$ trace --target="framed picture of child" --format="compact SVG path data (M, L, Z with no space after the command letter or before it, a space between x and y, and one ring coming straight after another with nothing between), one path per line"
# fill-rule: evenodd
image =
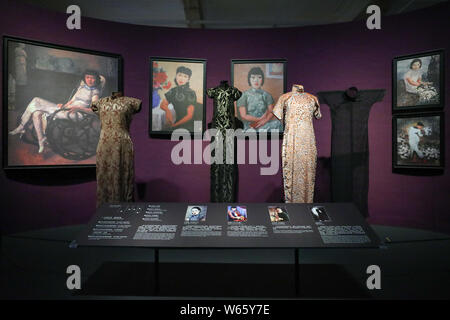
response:
M275 103L282 94L286 92L286 66L287 62L285 59L267 60L231 60L231 84L242 92L242 97L235 102L235 112L237 116L243 123L243 128L244 132L254 132L259 133L264 132L279 133L283 133L283 125L272 113Z
M393 112L406 110L405 111L417 109L436 109L443 108L445 95L444 92L445 88L444 81L445 77L444 72L444 49L393 58L393 91Z
M444 148L445 144L444 139L444 112L425 112L427 113L393 115L393 169L404 168L428 168L443 169L445 164L444 161Z
M43 169L96 167L96 150L100 135L100 119L91 109L92 103L115 92L123 90L122 57L116 54L58 45L26 39L4 36L3 41L3 131L3 169Z
M206 98L205 94L206 88L206 59L200 59L168 58L160 57L151 57L150 62L151 85L150 90L150 100L149 132L150 136L160 135L161 136L169 136L176 130L181 134L188 134L193 135L194 131L203 133L205 129L205 114Z

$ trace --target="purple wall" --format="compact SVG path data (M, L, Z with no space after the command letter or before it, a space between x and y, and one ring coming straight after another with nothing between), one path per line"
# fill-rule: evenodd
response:
M386 17L382 21L382 30L372 31L366 29L364 21L313 27L259 30L196 30L146 27L115 23L86 18L82 20L82 31L69 31L65 26L66 15L11 1L0 0L0 29L2 34L72 46L121 54L124 59L124 88L126 95L141 98L143 102L143 109L134 119L131 130L136 152L136 181L143 196L139 201L179 201L204 202L209 200L209 165L173 165L169 159L173 142L148 138L148 65L150 56L207 58L207 87L216 86L219 81L230 77L230 59L286 58L288 62L288 88L293 83L302 83L308 91L314 94L319 91L340 90L353 86L363 89L386 88L387 92L383 102L373 105L369 122L370 172L369 209L371 223L406 226L445 231L450 231L449 194L450 187L449 170L438 176L409 176L391 173L391 60L395 56L441 48L446 49L448 63L450 19L450 7L448 3L403 15ZM12 177L2 172L0 177L1 189L1 233L69 224L86 223L95 210L95 181L92 173L83 179L68 176L43 184L31 177ZM276 176L259 176L260 165L240 165L239 200L243 202L277 201L281 199L281 170ZM331 124L328 106L322 105L323 118L315 123L319 162L315 201L329 201L329 168L325 165L330 156ZM212 118L212 100L207 101L207 122ZM446 112L446 122L450 123L450 112ZM450 138L446 129L446 142ZM450 83L447 72L446 84Z

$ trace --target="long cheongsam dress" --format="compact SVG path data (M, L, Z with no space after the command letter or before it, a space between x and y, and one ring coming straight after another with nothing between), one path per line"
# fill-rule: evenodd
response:
M105 203L116 202L130 202L134 200L134 153L133 144L129 134L129 129L133 114L138 112L141 107L141 100L129 97L113 97L109 96L92 103L91 108L99 117L101 122L101 129L99 142L97 147L96 160L97 196L97 208Z
M207 95L214 100L214 110L212 124L212 128L217 129L223 140L223 147L222 164L213 162L211 165L211 173L210 196L211 202L235 202L236 196L236 184L238 172L238 168L235 159L234 138L230 139L226 139L226 129L236 129L236 120L234 114L234 101L238 100L242 94L238 89L230 86L219 86L207 90ZM212 160L216 157L215 153L213 148L211 155ZM232 158L227 160L227 149ZM229 163L231 159L233 163Z
M368 205L369 177L369 155L368 122L371 108L377 102L382 101L385 93L385 89L371 89L369 90L359 90L357 96L353 99L346 96L344 91L332 91L318 92L319 101L323 104L327 104L330 108L332 124L331 149L331 178L332 202L353 202L357 207L363 216L369 216Z
M278 101L273 110L273 114L284 124L284 131L282 149L282 163L285 203L313 203L315 178L317 158L317 151L314 130L312 121L313 117L320 120L321 114L318 99L313 95L306 93L297 93L289 92L281 96Z

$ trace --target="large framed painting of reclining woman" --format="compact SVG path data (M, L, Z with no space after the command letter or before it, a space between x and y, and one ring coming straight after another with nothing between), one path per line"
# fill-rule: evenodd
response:
M120 55L58 45L5 36L3 42L3 169L81 167L94 167L96 162L95 156L100 132L100 121L90 108L91 103L116 91L122 91L123 86L122 69L122 59Z

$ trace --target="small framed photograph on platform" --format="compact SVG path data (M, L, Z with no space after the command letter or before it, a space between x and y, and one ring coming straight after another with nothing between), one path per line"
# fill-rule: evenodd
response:
M185 222L202 222L206 221L207 206L197 205L192 205L187 207L185 218Z
M243 222L247 221L247 210L246 206L227 206L227 218L228 222Z
M324 206L313 206L309 208L314 221L317 222L324 222L331 221L326 209Z
M404 168L429 169L444 169L444 112L429 112L427 113L393 115L393 131L393 169Z
M285 222L289 222L290 220L288 213L285 207L283 206L269 206L268 209L269 216L272 223Z
M445 57L444 50L433 51L397 57L393 59L392 71L393 99L392 112L421 109L424 111L432 109L439 109L444 107L445 93L445 86L444 81L445 77L444 58Z

